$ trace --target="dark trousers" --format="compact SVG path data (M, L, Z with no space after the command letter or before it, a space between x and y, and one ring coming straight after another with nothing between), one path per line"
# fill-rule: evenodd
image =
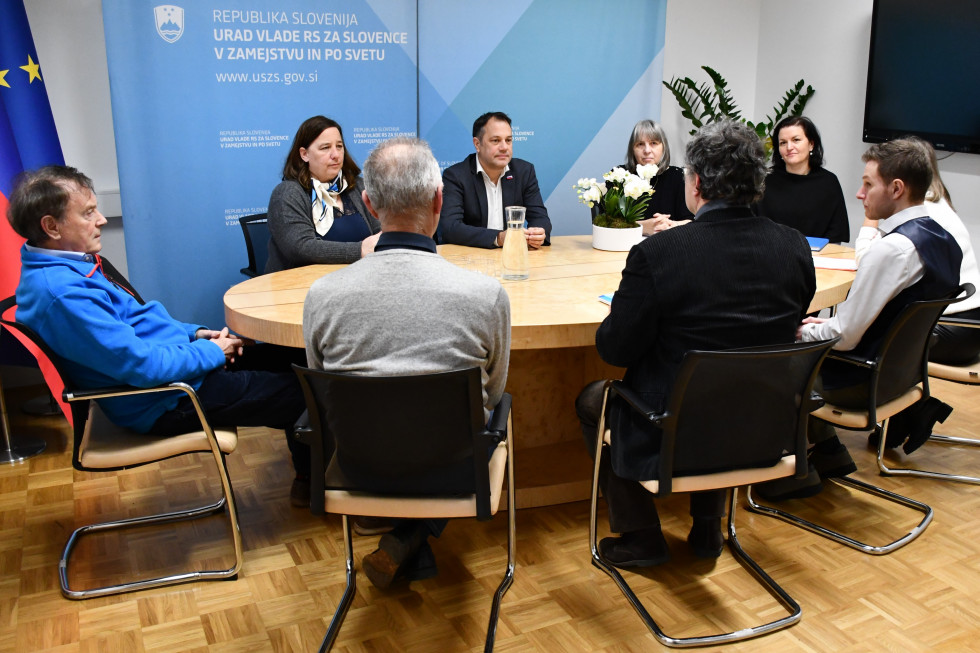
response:
M213 427L236 427L259 426L284 430L297 475L308 476L310 472L310 448L293 437L293 427L305 408L305 401L296 375L291 368L292 363L306 364L304 350L263 344L248 347L235 363L208 373L197 392L204 412ZM183 395L176 408L160 416L149 432L158 435L174 435L200 428L200 421L190 399Z
M935 337L929 351L929 360L938 363L952 365L969 365L976 361L980 353L980 328L937 325L933 331ZM950 315L949 317L965 318L980 320L980 308Z
M854 369L854 366L825 358L820 374L815 383L813 390L819 394L829 403L844 408L864 409L868 407L869 376L866 370L859 370L858 375L854 377L844 377L836 367ZM816 444L837 436L836 428L831 424L809 415L807 436L810 443ZM826 380L824 372L828 372Z
M600 463L599 485L607 504L610 529L616 533L624 533L661 526L653 497L638 482L617 476L611 468L608 451L604 451ZM601 410L604 381L595 381L585 387L576 400L576 411L580 421L583 437L591 456L595 455L598 433L598 423ZM690 515L695 518L720 518L724 516L727 490L713 490L690 493Z

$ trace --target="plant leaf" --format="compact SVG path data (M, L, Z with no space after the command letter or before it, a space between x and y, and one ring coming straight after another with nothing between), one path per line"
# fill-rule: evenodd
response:
M773 125L779 122L787 113L792 105L793 101L798 97L805 81L801 79L792 87L788 90L780 102L773 108L775 116L771 118L767 115L767 120Z
M674 78L669 82L663 82L664 86L672 92L681 109L681 115L691 121L694 126L693 134L696 129L704 125L698 117L703 115L700 111L700 100L698 99L697 86L691 78L684 78L682 79Z
M706 83L703 83L694 89L695 92L703 105L704 109L700 117L703 118L707 117L708 119L701 122L706 123L714 122L718 119L718 115L716 93L713 88Z
M741 120L741 113L736 104L733 97L729 91L727 81L717 72L713 69L707 66L701 66L710 77L714 84L714 89L717 99L718 111L720 115L736 120Z
M806 105L815 92L812 86L808 85L806 91L799 95L791 111L791 115L797 116L802 114ZM803 80L800 80L801 84Z

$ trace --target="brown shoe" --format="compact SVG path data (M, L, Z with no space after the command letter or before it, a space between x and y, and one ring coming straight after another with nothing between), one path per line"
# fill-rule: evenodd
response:
M376 550L362 559L362 568L373 585L381 589L387 589L395 579L399 577L414 560L422 545L426 542L428 535L426 528L420 524L414 523L400 525L394 532L383 535L380 539Z

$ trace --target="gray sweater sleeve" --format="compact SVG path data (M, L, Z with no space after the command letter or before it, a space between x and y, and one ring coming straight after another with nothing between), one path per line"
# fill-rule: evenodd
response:
M499 402L505 389L509 364L511 332L511 315L509 298L505 290L501 286L493 310L493 318L491 322L491 348L486 367L488 378L486 387L487 399L487 408L493 408Z
M319 239L313 224L310 196L297 181L288 180L281 183L275 188L269 200L268 223L270 234L269 259L265 271L270 272L311 264L344 264L354 262L360 258L360 242L338 242ZM362 187L359 179L351 192L345 194L344 201L353 201L373 234L380 228L377 222L366 210L360 198Z

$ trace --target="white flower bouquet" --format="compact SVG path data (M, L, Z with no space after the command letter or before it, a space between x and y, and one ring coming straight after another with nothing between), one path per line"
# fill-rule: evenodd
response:
M580 202L591 208L597 207L593 220L593 225L610 228L629 228L637 226L636 221L644 218L645 210L654 191L649 181L657 174L658 169L655 164L638 165L636 174L631 173L622 167L617 167L603 175L603 182L599 182L594 178L580 178L574 187Z

